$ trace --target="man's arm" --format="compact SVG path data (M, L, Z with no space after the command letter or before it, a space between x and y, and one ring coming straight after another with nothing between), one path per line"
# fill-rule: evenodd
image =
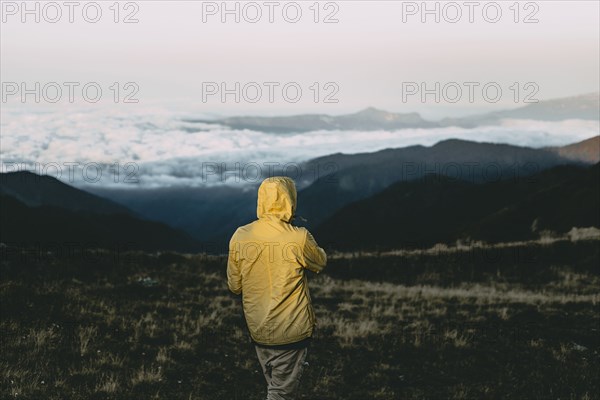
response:
M319 247L311 233L307 229L307 233L303 252L304 266L312 272L319 273L323 270L326 265L327 261L327 256L324 250L320 247Z
M242 291L241 275L240 266L240 257L239 244L235 243L232 238L229 245L229 252L227 266L227 271L228 287L230 291L236 294L240 294Z

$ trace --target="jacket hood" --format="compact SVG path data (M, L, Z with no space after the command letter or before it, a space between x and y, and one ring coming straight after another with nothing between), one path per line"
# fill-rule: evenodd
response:
M287 177L276 176L265 179L261 184L258 190L257 211L257 216L259 219L269 216L273 216L285 222L289 223L295 215L297 198L297 193L294 181Z

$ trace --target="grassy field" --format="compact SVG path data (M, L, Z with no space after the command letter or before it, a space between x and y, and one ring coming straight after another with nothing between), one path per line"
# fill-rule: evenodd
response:
M598 399L600 391L599 241L561 242L452 251L387 255L337 255L322 274L308 276L318 321L318 329L307 360L310 364L303 379L301 399ZM232 399L257 400L265 397L264 382L244 325L240 300L226 290L225 257L166 254L159 255L92 251L67 255L3 248L0 291L1 309L1 398L46 400L59 399Z

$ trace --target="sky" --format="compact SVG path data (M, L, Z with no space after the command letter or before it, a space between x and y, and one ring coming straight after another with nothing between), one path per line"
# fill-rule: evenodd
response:
M231 129L213 124L189 124L185 120L236 115L286 115L306 113L341 114L355 112L370 106L394 112L417 112L430 120L519 107L535 101L599 92L600 1L407 2L403 1L261 1L253 2L167 1L27 2L2 0L0 4L0 76L2 84L0 119L0 166L3 173L16 168L51 174L56 165L64 181L70 165L77 165L79 178L87 165L134 167L141 186L204 185L201 174L205 163L226 163L228 168L266 162L299 162L335 152L354 153L419 144L429 146L448 138L505 143L531 147L562 146L598 135L598 121L573 120L553 121L504 120L494 126L465 129L455 127L390 131L319 131L287 135ZM123 186L106 172L98 185Z
M18 93L3 97L3 103L28 107L89 105L79 88L88 83L97 83L103 91L101 102L114 102L113 84L117 82L121 102L127 94L141 106L169 105L206 115L276 115L312 112L340 114L372 106L396 112L418 112L431 119L522 106L526 97L541 100L599 91L599 1L586 1L480 2L471 9L462 2L428 2L426 7L437 12L425 14L421 2L387 1L285 2L244 2L228 1L225 7L238 12L226 14L221 2L185 1L148 1L120 2L115 9L112 1L82 2L72 10L73 23L69 22L69 8L59 1L57 8L42 2L29 2L30 15L24 12L21 2L2 1L1 49L0 74L4 86L8 82L29 85L57 82L64 89L58 103L21 101ZM437 100L432 93L421 99L421 89L435 89L436 82L450 91ZM486 83L500 88L503 94L487 101L482 88ZM64 82L78 82L73 104L68 102ZM471 103L465 82L477 83ZM416 84L420 91L408 94L406 85ZM265 82L272 82L272 100ZM230 90L223 102L221 89ZM454 92L458 85L463 93Z

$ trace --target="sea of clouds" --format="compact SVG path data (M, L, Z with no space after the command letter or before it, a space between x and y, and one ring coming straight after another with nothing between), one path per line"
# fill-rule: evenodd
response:
M51 175L76 186L96 185L110 187L134 187L197 186L217 184L236 184L245 180L234 179L236 171L251 175L256 168L285 168L313 158L334 153L359 153L419 144L430 146L444 139L455 138L484 142L504 143L537 148L548 146L560 146L584 140L598 134L598 122L585 120L545 121L523 120L504 120L499 125L466 129L455 127L424 129L408 129L393 131L316 131L293 134L277 134L246 130L235 130L215 124L185 122L191 118L204 119L207 115L162 107L103 108L71 109L62 108L33 110L14 106L2 108L0 160L3 172L26 169ZM232 174L214 174L216 164Z

